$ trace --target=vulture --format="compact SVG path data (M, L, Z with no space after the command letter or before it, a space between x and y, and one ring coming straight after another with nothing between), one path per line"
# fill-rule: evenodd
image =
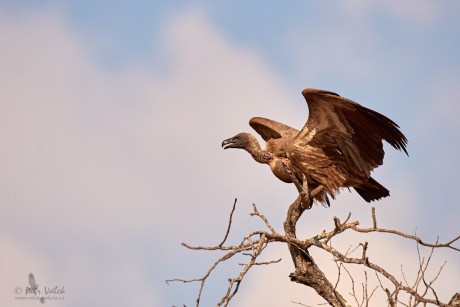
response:
M268 164L275 176L282 181L288 183L294 183L303 200L310 209L314 201L330 206L329 195L333 200L341 188L353 188L367 203L389 196L389 191L377 181L371 177L371 172L383 163L384 154L383 139L397 150L402 150L408 155L406 148L407 140L397 124L387 117L379 113L330 91L315 89L306 89L301 92L308 105L309 115L306 123L300 131L291 127L273 120L260 117L250 119L249 124L263 139L267 144L263 150L254 135L244 132L223 141L221 146L225 149L232 148L244 149L259 163Z

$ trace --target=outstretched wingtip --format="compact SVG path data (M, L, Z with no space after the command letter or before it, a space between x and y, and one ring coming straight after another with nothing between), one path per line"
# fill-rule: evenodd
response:
M310 97L313 95L322 94L331 95L340 97L340 95L336 93L329 91L317 89L311 88L307 88L302 91L302 94L305 98Z

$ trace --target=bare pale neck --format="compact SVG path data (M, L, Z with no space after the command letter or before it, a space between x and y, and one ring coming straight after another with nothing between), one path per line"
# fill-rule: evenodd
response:
M268 164L271 159L273 158L272 154L267 151L263 150L257 140L254 137L254 140L245 148L257 162L265 164Z

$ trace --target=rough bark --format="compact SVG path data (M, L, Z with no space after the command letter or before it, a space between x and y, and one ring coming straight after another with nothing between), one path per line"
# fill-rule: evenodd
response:
M308 249L304 249L294 243L287 243L296 270L289 275L291 281L305 285L312 288L332 306L339 307L350 306L342 296L337 292L332 284L318 267L309 253ZM289 208L286 220L285 219L284 226L285 234L288 242L292 239L297 239L296 232L296 225L302 214L307 208L299 197Z

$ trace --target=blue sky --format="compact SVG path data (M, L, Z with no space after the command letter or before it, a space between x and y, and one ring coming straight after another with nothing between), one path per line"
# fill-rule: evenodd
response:
M375 204L383 225L411 233L415 231L428 240L447 239L459 234L458 153L460 148L459 99L460 64L459 3L451 1L347 1L331 2L290 1L289 5L275 2L233 2L81 1L6 1L0 2L0 83L0 139L4 148L0 154L0 234L4 253L0 268L1 305L22 306L15 298L13 288L26 285L28 273L33 272L39 284L66 286L65 300L51 303L57 306L99 305L104 306L152 306L193 305L197 285L165 285L164 279L199 277L217 256L187 251L179 245L184 241L193 244L213 244L221 240L233 198L239 198L233 240L262 225L248 216L253 202L280 230L287 206L295 197L295 187L277 181L266 166L258 165L243 151L221 151L220 141L239 132L251 130L247 123L252 116L265 116L299 128L306 120L307 109L300 92L310 86L334 91L395 119L409 140L409 158L387 146L385 163L373 176L391 191L391 197ZM291 270L285 246L270 249L266 258L283 258L282 264L268 268L259 268L249 275L235 302L235 306L289 305L291 300L313 305L322 302L315 294L290 283L287 277ZM350 210L356 218L368 219L369 205L345 190L328 210L318 207L309 212L300 231L314 234L331 225L332 216L345 216ZM401 262L409 269L417 257L414 245L377 237L373 255L377 260L390 249L399 256L380 259L399 273ZM214 305L225 288L227 278L238 273L236 262L223 267L205 289L203 306ZM443 280L439 280L445 298L451 294L459 276L458 255L443 250L436 261L448 260ZM335 267L325 261L325 270L333 275ZM269 296L279 288L285 295Z

